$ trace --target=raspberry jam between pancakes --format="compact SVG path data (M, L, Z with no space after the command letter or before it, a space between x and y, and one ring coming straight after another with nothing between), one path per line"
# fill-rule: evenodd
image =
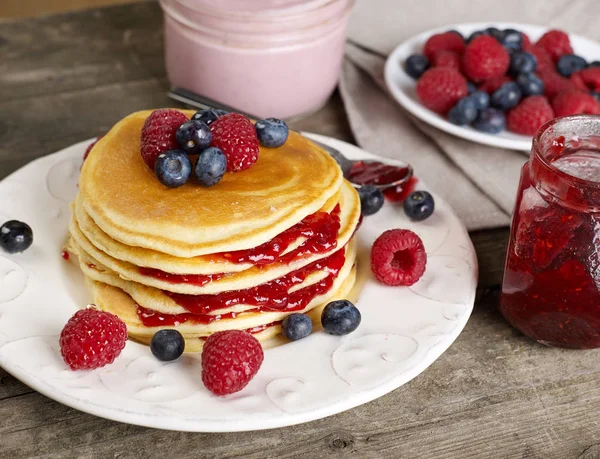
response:
M312 263L304 267L272 281L250 289L234 291L213 295L187 295L165 292L179 304L190 312L179 314L163 314L137 305L137 314L144 325L149 327L175 325L187 322L206 324L219 320L235 318L239 315L268 311L299 311L304 309L315 297L327 293L331 288L345 262L345 250L342 248L330 256ZM312 272L324 270L328 273L327 277L314 284L289 293L291 287L302 283ZM239 313L234 312L214 315L206 314L212 311L234 306L241 304L258 307Z
M535 139L531 159L523 168L512 225L501 298L500 311L510 323L525 334L543 344L571 348L600 348L600 228L600 137L574 138L567 140L560 132L578 132L583 125L588 133L593 127L600 134L600 120L583 116L575 116L552 121L543 128Z

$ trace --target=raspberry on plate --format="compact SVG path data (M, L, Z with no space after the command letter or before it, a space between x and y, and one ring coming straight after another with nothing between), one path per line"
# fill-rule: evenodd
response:
M590 67L576 72L571 75L571 80L577 88L586 91L590 90L593 91L600 91L600 67Z
M371 269L376 278L384 284L395 286L410 286L417 282L425 272L427 257L423 244L419 236L410 230L400 229L394 229L383 232L375 241L371 250Z
M552 105L556 117L578 114L600 114L600 105L596 99L590 94L576 90L560 92L553 100Z
M573 53L568 34L559 30L551 30L542 35L536 44L536 46L540 46L547 51L555 63L563 55Z
M493 93L506 83L512 81L512 79L505 75L489 78L478 85L478 90L485 92L491 95Z
M527 52L531 52L533 46L529 37L527 34L521 31L522 41L522 45L521 47L522 51Z
M72 370L99 368L111 363L119 356L125 346L127 339L127 328L120 318L115 315L93 308L87 308L76 312L69 320L63 329L60 336L60 348L64 360Z
M259 152L259 145L255 128L249 119L238 113L230 113L220 117L210 125L213 137L211 145L218 148L224 153L227 158L227 170L231 172L241 171L247 169L251 166L258 160Z
M433 54L431 62L433 67L445 67L452 68L456 70L460 70L461 60L460 55L456 52L444 50L439 50Z
M157 158L161 153L178 148L178 143L176 137L176 133L179 127L188 120L187 116L178 110L168 109L159 109L153 111L146 120L143 126L141 136L141 152L144 162L153 170Z
M549 71L555 72L555 68L554 63L550 54L541 46L532 46L530 53L535 57L537 62L536 69L538 73Z
M566 91L573 90L576 88L575 84L569 79L564 77L553 71L549 71L547 72L543 72L539 74L544 86L544 93L551 101L558 93Z
M242 390L256 374L260 368L264 359L263 350L258 340L248 332L237 330L228 330L214 333L207 339L202 351L202 380L207 389L219 396L231 394Z
M453 69L445 67L435 67L426 71L418 81L416 87L417 94L423 105L435 112L442 114L447 113L459 100L468 94L467 81L459 72Z
M434 34L426 41L423 52L428 59L431 61L435 53L442 50L447 51L452 51L462 55L465 49L465 43L463 37L454 32L447 32L439 34Z
M510 58L508 53L504 47L493 37L486 35L481 35L472 40L467 46L463 56L463 68L465 73L469 79L476 82L480 82L494 77L498 77L504 75L508 69L510 62Z
M552 108L546 97L539 95L533 95L525 98L513 109L507 114L507 125L508 129L516 133L527 135L532 135L536 133L539 127L554 117L554 113Z

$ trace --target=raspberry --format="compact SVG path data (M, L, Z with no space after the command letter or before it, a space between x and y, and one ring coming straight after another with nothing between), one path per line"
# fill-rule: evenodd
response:
M161 153L178 148L178 144L175 135L179 127L188 120L187 116L179 111L171 109L159 109L153 111L146 120L143 126L141 134L141 153L144 161L153 171L156 159Z
M505 83L512 81L510 77L502 75L503 76L494 77L486 80L479 84L477 88L479 90L491 94L497 90Z
M586 91L592 90L593 91L600 91L600 67L590 67L571 74L571 80L577 88Z
M425 44L423 52L428 59L431 60L436 52L441 51L452 51L462 55L465 49L464 39L456 33L450 32L445 33L432 35Z
M544 94L551 100L560 92L568 91L576 89L575 84L570 80L564 77L553 71L548 71L539 74L540 78L544 84Z
M576 90L560 92L554 99L552 103L556 117L565 116L575 114L600 114L600 106L596 99L591 94Z
M219 396L235 393L243 389L257 373L261 366L264 359L263 350L258 340L248 332L237 330L228 330L214 333L209 337L204 345L202 353L202 380L207 389Z
M547 51L555 63L562 55L569 54L573 54L573 50L570 43L569 37L565 32L557 30L550 30L541 37L536 44L536 46L540 46Z
M88 157L91 151L96 144L103 136L102 134L101 136L97 137L87 148L85 152L83 157L83 161L85 161Z
M472 40L467 47L463 56L463 66L465 73L469 79L475 82L480 82L487 79L504 75L508 69L510 63L510 59L509 55L505 49L495 38L485 35L481 35Z
M555 66L551 56L543 47L535 45L531 49L531 54L533 54L537 61L536 70L538 74L543 72L550 71L555 72Z
M125 346L127 339L127 328L121 319L115 315L92 308L88 308L76 312L69 320L63 329L60 336L60 348L64 360L72 370L99 368L111 363L118 357Z
M461 59L459 54L453 51L439 50L433 54L431 63L433 67L445 67L452 68L456 70L460 70Z
M425 271L427 259L426 253L422 242L418 235L409 230L401 229L387 230L377 238L373 245L371 252L371 269L377 279L384 284L396 286L410 286L419 280Z
M418 96L423 104L428 108L438 113L444 114L450 110L457 102L460 99L468 94L467 82L465 78L456 70L444 67L436 67L426 71L417 83L416 90Z
M530 39L528 35L523 32L521 32L522 38L522 51L527 52L531 52L533 47L533 46Z
M219 118L210 125L213 136L211 145L221 149L227 158L227 170L233 172L245 170L257 161L259 153L259 148L257 136L255 128L249 119L238 113L229 113Z
M508 113L507 120L507 125L508 129L514 132L525 135L533 135L537 132L538 128L548 121L554 118L554 112L546 97L540 95L528 96L523 100L513 109Z

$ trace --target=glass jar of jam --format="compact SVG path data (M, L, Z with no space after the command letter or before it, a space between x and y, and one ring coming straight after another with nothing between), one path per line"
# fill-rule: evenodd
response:
M257 116L272 116L283 118L309 113L321 107L328 99L338 82L344 52L345 32L354 0L160 0L165 19L165 49L167 74L172 85L184 88L229 106Z
M572 348L600 348L600 116L577 115L552 120L541 128L534 139L530 160L523 166L512 223L500 304L501 312L510 323L526 335L545 345Z

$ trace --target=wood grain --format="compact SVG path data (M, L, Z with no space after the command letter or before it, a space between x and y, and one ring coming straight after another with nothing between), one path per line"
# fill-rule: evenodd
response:
M269 431L227 434L198 434L161 431L117 423L82 413L43 397L0 369L0 458L46 457L115 458L379 458L522 458L531 459L600 458L600 431L596 414L600 410L600 372L596 351L576 352L545 348L522 337L503 320L497 310L498 288L501 281L508 230L504 229L471 233L480 263L480 287L474 314L455 344L423 374L401 388L373 402L329 418L298 426ZM127 113L144 108L176 105L165 97L168 86L163 65L160 9L155 3L143 3L41 18L0 22L0 179L33 159L103 132ZM338 94L320 112L292 123L293 127L353 141Z

